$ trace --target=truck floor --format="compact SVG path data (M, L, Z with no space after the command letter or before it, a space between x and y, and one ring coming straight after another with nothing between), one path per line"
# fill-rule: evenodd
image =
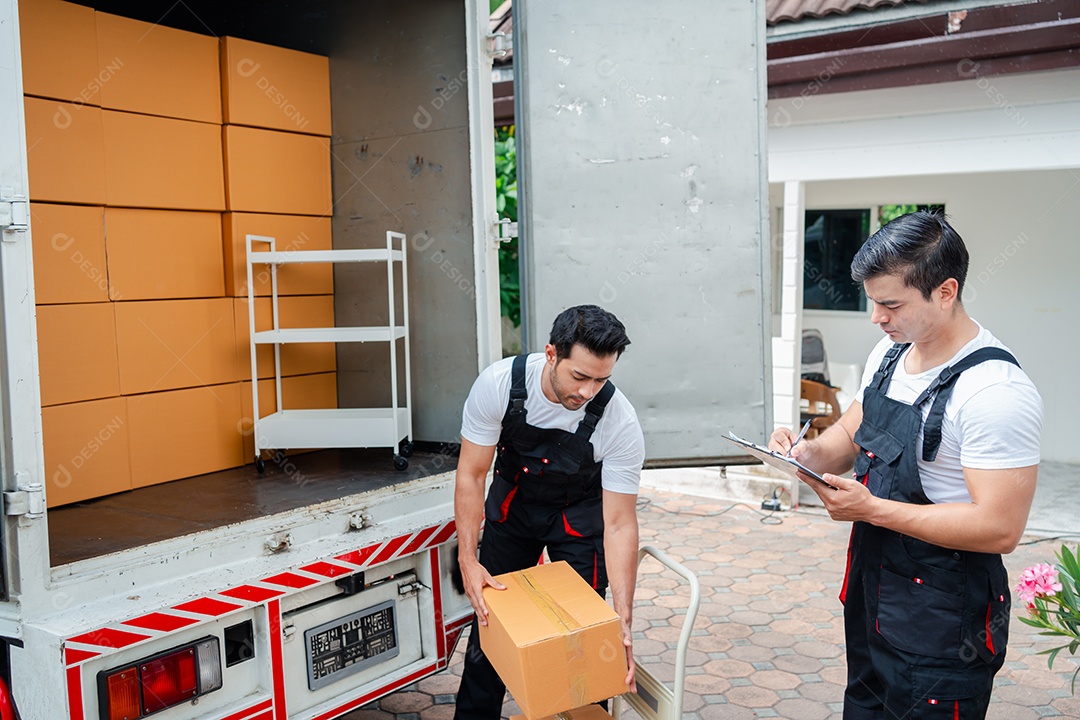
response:
M389 450L328 450L287 456L283 461L267 460L263 476L251 465L136 489L48 510L51 566L55 567L197 532L353 495L452 470L457 465L454 455L443 453L415 453L405 471L394 471Z

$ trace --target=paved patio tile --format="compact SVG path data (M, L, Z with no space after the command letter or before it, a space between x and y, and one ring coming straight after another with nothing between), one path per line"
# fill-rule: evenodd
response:
M640 515L642 544L652 544L685 561L698 575L702 588L702 600L689 645L684 714L685 720L737 720L772 717L796 720L821 720L840 716L846 673L843 645L842 607L837 599L850 526L833 522L819 509L805 508L793 513L776 513L781 525L763 525L756 511L686 496L645 490ZM1050 671L1041 652L1054 644L1015 618L1024 609L1014 607L1010 646L1005 667L998 675L989 720L1029 720L1080 716L1080 697L1073 697L1069 687L1078 659L1061 656ZM688 598L686 588L652 561L645 562L635 599L635 657L662 681L672 682L676 646ZM447 670L346 715L346 720L452 720L465 640L464 636ZM1051 562L1060 541L1046 542L1030 536L1006 561L1013 583L1022 569L1036 562ZM504 718L519 711L510 697L503 707ZM631 710L623 718L637 720Z

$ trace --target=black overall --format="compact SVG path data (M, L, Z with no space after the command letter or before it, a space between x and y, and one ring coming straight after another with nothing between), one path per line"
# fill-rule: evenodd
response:
M848 677L843 716L845 720L944 718L948 720L985 717L995 674L1004 662L1010 607L1008 580L1000 555L950 550L863 522L854 523L841 599L845 606ZM1000 360L1018 364L1011 354L997 348L980 348L944 370L911 405L885 397L897 363L908 345L896 344L889 350L863 395L863 419L854 439L861 449L855 461L855 476L877 497L908 503L930 504L920 481L916 455L923 404L933 399L923 430L922 459L933 462L940 444L945 406L961 371L988 360Z
M536 427L527 423L525 405L527 394L525 381L527 354L513 359L510 398L502 423L492 483L485 504L485 529L479 555L480 564L493 576L537 565L545 546L552 561L565 560L603 597L607 586L603 547L602 462L594 461L594 450L590 438L616 388L609 380L585 408L585 415L574 432ZM458 692L455 720L499 720L506 688L480 648L477 623L474 619L466 651L461 684Z

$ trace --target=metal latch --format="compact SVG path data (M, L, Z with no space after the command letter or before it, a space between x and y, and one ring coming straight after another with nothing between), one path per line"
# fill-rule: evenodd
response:
M359 530L369 528L374 524L371 515L366 511L362 511L350 515L348 524L349 530Z
M280 532L271 535L265 539L264 547L271 553L278 553L286 551L292 546L292 538L291 533L285 532Z
M33 483L14 491L3 492L4 513L9 516L24 516L30 519L36 519L43 516L45 509L44 487L39 483Z
M403 583L398 586L398 592L401 597L412 595L420 591L424 586L415 580Z
M5 196L0 198L0 228L3 234L3 242L14 242L17 238L16 233L25 232L29 229L29 204L25 197Z
M506 56L512 49L512 38L501 32L486 35L487 43L486 51L489 57L494 58L501 58Z
M503 218L494 223L494 231L497 242L509 242L510 240L518 237L518 223L507 218Z

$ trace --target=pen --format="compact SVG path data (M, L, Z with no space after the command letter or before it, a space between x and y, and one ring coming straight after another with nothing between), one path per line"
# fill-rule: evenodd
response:
M790 456L792 450L804 437L811 425L812 419L806 421L794 442L792 444L787 453L788 456Z

